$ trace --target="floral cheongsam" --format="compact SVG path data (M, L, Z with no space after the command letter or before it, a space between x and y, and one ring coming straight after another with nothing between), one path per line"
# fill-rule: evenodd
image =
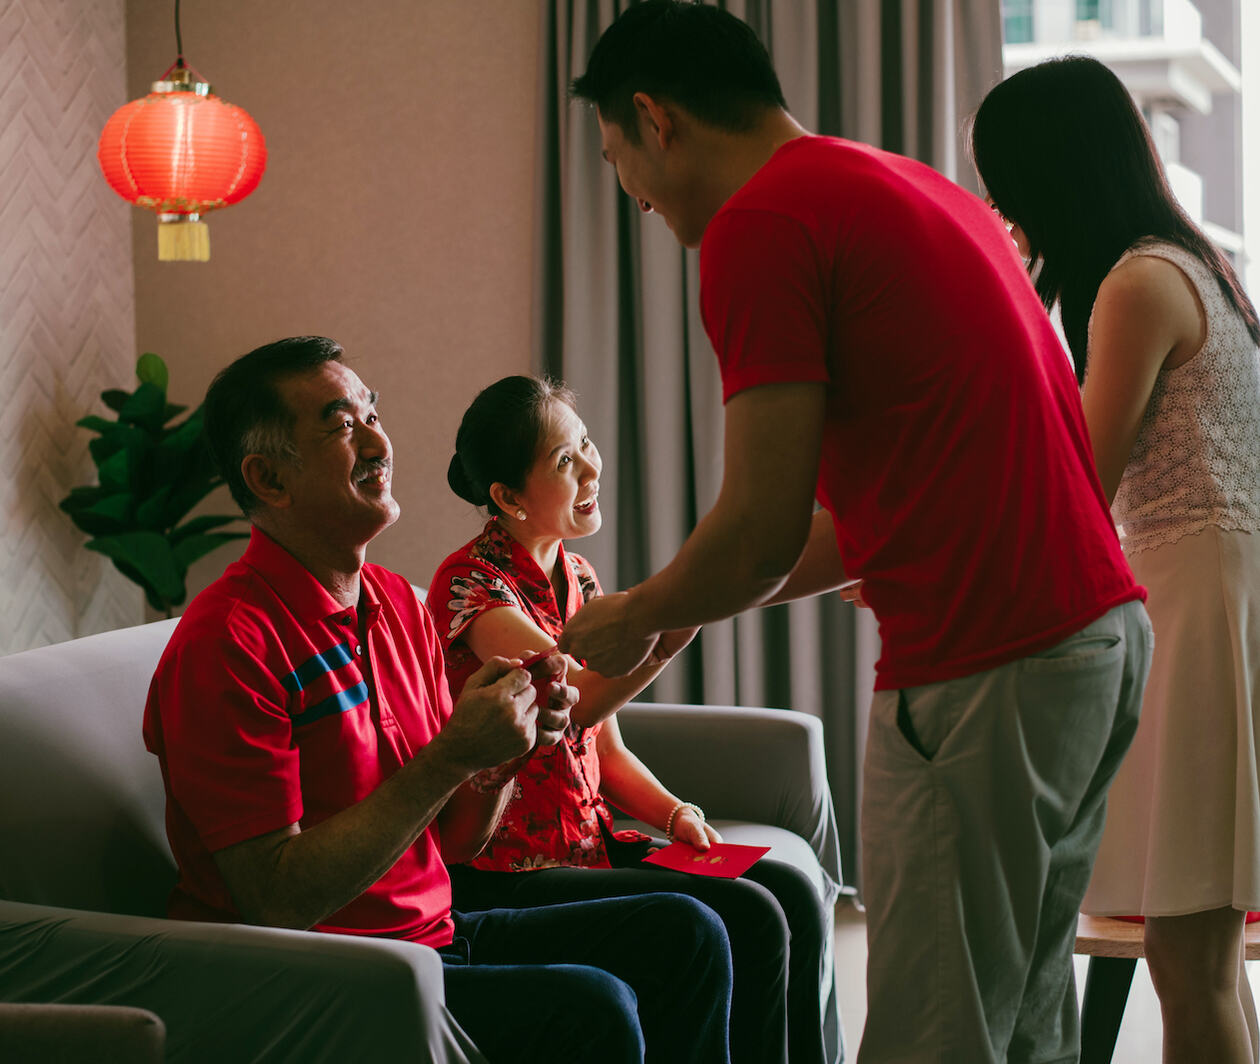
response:
M537 751L513 780L513 795L488 846L470 865L483 870L520 871L559 866L610 867L601 824L611 831L611 816L600 794L600 768L594 742L602 725L585 728L573 724L560 744ZM530 554L492 517L481 534L441 563L431 583L426 601L442 643L451 693L457 698L465 682L482 664L460 638L469 623L483 612L504 606L517 607L554 641L572 614L589 600L602 594L595 572L586 560L559 545L558 563L565 578L564 602L558 602L552 584ZM638 832L616 832L617 839L636 841L647 839Z

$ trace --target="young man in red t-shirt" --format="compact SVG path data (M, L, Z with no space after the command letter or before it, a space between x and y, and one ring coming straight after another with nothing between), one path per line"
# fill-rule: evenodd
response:
M573 92L596 105L605 157L642 210L659 212L684 246L700 248L701 311L721 367L725 405L725 468L720 496L668 567L629 591L590 603L570 622L560 646L597 670L618 675L648 657L660 633L836 587L852 576L878 619L882 644L865 766L862 829L869 948L868 1015L859 1061L1074 1060L1078 1039L1071 962L1076 916L1101 831L1106 790L1135 729L1151 646L1142 595L1125 562L1096 476L1073 374L1005 230L979 199L917 162L848 141L809 135L788 113L767 54L746 24L716 8L673 0L649 0L628 9L602 36Z
M484 847L513 792L513 776L535 745L559 742L576 699L558 654L544 706L521 662L494 657L471 676L453 705L433 622L405 579L365 561L366 546L400 514L392 493L393 452L376 410L376 395L341 361L341 346L323 337L297 337L264 346L237 360L214 379L205 402L206 438L227 484L254 527L246 554L189 606L157 666L145 712L145 744L159 757L167 793L167 828L180 876L170 907L173 916L406 939L434 947L443 957L447 1009L490 1060L626 1062L673 1055L717 1064L727 1061L731 966L727 936L715 912L678 894L560 905L519 912L454 913L445 862L469 861Z

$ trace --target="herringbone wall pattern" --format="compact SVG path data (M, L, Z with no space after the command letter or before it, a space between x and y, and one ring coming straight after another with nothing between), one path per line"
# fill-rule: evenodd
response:
M105 387L131 386L135 357L134 289L129 208L100 177L95 152L98 133L112 111L126 102L124 0L3 0L0 4L0 394L5 410L0 419L0 654L144 621L141 593L102 558L83 548L84 537L56 505L73 485L93 482L94 469L86 446L91 435L73 423L87 413L108 414L97 398Z

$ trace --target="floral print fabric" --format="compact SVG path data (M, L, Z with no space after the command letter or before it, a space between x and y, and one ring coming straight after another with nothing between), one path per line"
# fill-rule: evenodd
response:
M451 692L457 698L465 682L482 664L460 638L471 622L486 611L506 607L517 608L554 640L573 613L589 600L602 594L596 573L586 560L560 546L557 564L565 578L560 602L549 580L526 549L506 532L497 519L491 519L481 534L443 561L432 580L426 601L441 640ZM498 871L521 871L560 866L610 867L602 828L611 829L611 815L599 793L600 771L595 741L602 725L584 729L574 724L557 746L538 750L514 779L512 798L487 848L470 864L476 868ZM638 832L617 832L616 837L631 842L647 838Z

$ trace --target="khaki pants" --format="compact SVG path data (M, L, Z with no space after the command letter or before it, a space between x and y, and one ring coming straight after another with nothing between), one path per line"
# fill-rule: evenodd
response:
M868 1014L858 1064L985 1064L1077 1061L1079 1032L1072 962L1076 919L1102 831L1107 789L1135 733L1151 652L1150 626L1140 602L1122 604L1050 650L969 677L875 695L866 754L861 825L868 936Z

